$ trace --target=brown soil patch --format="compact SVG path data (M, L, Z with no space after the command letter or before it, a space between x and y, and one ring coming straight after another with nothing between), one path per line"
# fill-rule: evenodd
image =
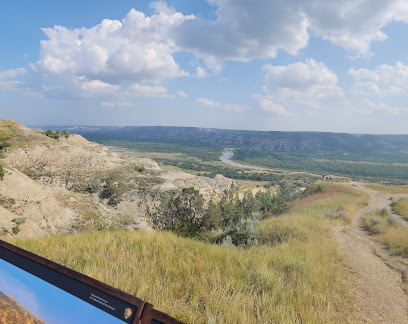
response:
M356 188L367 193L370 197L369 205L359 210L355 215L350 225L336 229L335 234L343 252L348 258L351 267L347 270L351 283L351 299L354 303L355 313L346 321L353 323L408 323L408 303L407 288L408 260L396 255L385 249L383 245L373 240L364 229L362 218L368 213L374 210L384 208L390 210L388 196L369 189L356 182Z

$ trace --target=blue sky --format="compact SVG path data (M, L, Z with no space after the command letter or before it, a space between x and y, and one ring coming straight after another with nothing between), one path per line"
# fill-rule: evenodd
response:
M339 1L313 0L267 1L263 0L127 1L88 0L84 1L3 1L0 5L0 117L13 119L28 125L58 124L97 125L154 125L210 127L236 129L345 132L354 133L407 133L408 107L408 2L403 0L343 0Z
M33 315L46 323L65 324L78 323L124 323L124 322L79 299L52 285L0 259L0 291L11 296L27 310Z

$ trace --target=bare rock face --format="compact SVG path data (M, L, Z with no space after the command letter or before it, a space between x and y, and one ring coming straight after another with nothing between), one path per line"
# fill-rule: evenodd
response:
M229 179L224 176L220 174L217 174L211 181L210 185L215 189L218 189L220 193L222 193L226 190L229 190L234 183L231 179Z
M72 134L67 138L61 137L52 144L43 144L20 148L19 147L8 149L4 159L7 164L27 174L42 183L56 186L71 187L85 185L97 174L116 167L120 165L121 160L117 154L109 151L107 148L98 144L89 142L80 135Z
M13 227L18 227L18 232L13 234L18 234L23 237L38 236L44 235L47 233L55 233L63 231L68 228L73 221L75 215L73 211L65 206L64 200L68 194L64 188L52 188L48 186L39 184L27 176L16 170L6 169L6 174L0 184L0 193L3 203L7 204L7 211L3 206L0 212L0 226L12 233ZM23 223L19 224L18 220L13 222L13 219L24 219Z

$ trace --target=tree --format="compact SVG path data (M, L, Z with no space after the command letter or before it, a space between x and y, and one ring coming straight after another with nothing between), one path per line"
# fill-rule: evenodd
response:
M199 191L194 189L194 186L189 188L185 188L174 198L166 198L162 200L158 212L153 217L153 224L156 229L160 229L171 230L182 236L195 237L202 233L204 224L204 208L203 210L204 200Z

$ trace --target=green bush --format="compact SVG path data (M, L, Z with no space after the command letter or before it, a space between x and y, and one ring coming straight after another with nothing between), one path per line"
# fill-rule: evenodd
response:
M5 174L5 172L3 167L0 163L0 180L3 180L3 178Z
M5 141L1 143L0 146L0 150L11 146L11 143L10 143L6 141Z
M115 194L116 194L118 190L116 185L115 185L111 179L107 179L106 182L104 192L105 197L109 198Z
M95 193L95 192L99 191L100 187L100 181L97 179L93 179L88 183L87 190L87 191L91 193Z

